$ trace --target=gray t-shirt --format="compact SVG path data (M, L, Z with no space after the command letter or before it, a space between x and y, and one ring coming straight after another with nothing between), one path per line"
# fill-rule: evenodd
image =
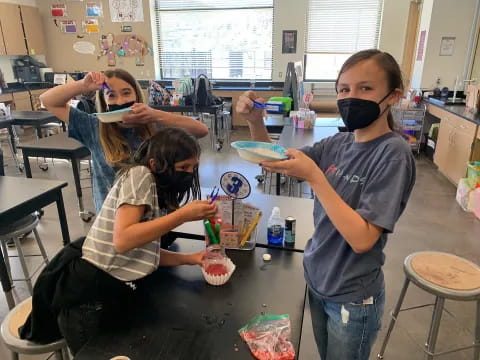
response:
M314 220L315 230L305 249L304 258L305 278L310 289L321 298L331 301L344 303L363 300L376 295L384 285L382 268L385 258L383 251L387 238L387 233L393 232L395 224L405 208L415 181L415 162L409 145L396 133L389 133L367 142L355 142L353 133L343 132L301 149L322 169L331 185L344 201L354 209L367 221L384 229L383 233L370 251L362 254L356 254L335 227L316 197L314 201Z
M114 182L115 178L115 169L106 160L104 152L100 142L99 133L98 118L94 115L86 113L71 106L69 115L68 136L77 140L87 147L91 153L93 172L93 194L96 212L98 214L106 197ZM126 128L122 130L131 148L134 150L139 146L142 140L136 136L134 128Z

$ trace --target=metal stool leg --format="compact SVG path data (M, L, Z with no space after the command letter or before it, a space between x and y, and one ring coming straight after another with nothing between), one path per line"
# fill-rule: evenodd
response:
M427 360L433 360L434 356L435 348L439 330L440 323L443 311L444 303L445 299L437 296L435 303L432 319L431 328L429 332L429 338L427 350Z
M480 300L478 301L477 302L476 316L475 333L475 339L474 346L475 344L473 359L476 360L480 360Z
M21 245L20 241L18 238L14 238L14 242L17 249L18 255L20 262L25 278L30 295L33 295L33 287L31 281L29 272L26 264L25 259Z
M46 265L50 262L49 261L47 254L40 237L36 228L33 229L34 237L40 250L42 256Z
M5 264L10 280L11 283L13 283L11 271L11 268L8 253L7 244L6 246L7 239L2 239L4 240L0 240L2 249L3 256Z
M407 278L406 278L402 289L394 309L393 310L391 314L391 318L389 326L379 354L376 356L380 359L383 359L383 356L385 352L386 347L398 317L403 302L410 282L411 281Z
M19 354L14 352L11 352L11 360L19 360Z

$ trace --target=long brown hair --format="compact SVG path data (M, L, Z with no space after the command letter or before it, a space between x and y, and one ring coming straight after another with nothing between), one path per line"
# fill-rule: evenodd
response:
M388 86L389 90L399 89L404 90L404 86L402 73L400 67L395 59L389 53L381 51L377 49L370 49L366 50L363 50L356 53L349 57L342 66L336 79L335 88L337 89L339 79L342 74L349 69L360 62L370 59L374 59L378 65L385 71L387 78ZM389 108L387 117L388 125L391 130L398 130L390 110Z
M99 129L100 141L105 154L106 160L113 165L117 165L128 161L133 150L130 146L127 140L123 134L122 128L116 123L107 123L99 122ZM106 78L117 78L122 80L129 84L134 90L136 94L136 103L145 103L145 101L141 87L134 77L128 72L122 69L114 69L103 72ZM140 139L145 140L151 137L156 131L153 124L138 126L135 131ZM107 103L103 91L97 91L96 98L96 107L98 112L105 112Z

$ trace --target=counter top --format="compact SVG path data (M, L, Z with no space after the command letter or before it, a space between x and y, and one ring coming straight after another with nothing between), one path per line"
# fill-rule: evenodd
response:
M475 124L480 126L480 114L479 112L473 113L468 110L465 105L443 105L437 102L430 100L429 99L428 103L448 112L449 112L462 118Z
M9 94L13 93L26 91L31 90L47 89L53 87L53 84L45 82L40 82L36 83L9 83L7 88L2 89L2 93L5 94Z

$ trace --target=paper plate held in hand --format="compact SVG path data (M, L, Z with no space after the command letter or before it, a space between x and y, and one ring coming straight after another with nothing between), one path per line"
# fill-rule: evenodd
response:
M236 141L231 144L232 147L236 149L240 157L245 160L255 163L259 163L263 161L276 161L288 159L288 157L284 154L286 149L280 145L271 143L250 141Z
M122 117L130 112L131 112L131 107L127 107L129 108L126 108L109 112L106 112L94 113L95 117L96 115L100 121L106 123L120 122L122 121Z

